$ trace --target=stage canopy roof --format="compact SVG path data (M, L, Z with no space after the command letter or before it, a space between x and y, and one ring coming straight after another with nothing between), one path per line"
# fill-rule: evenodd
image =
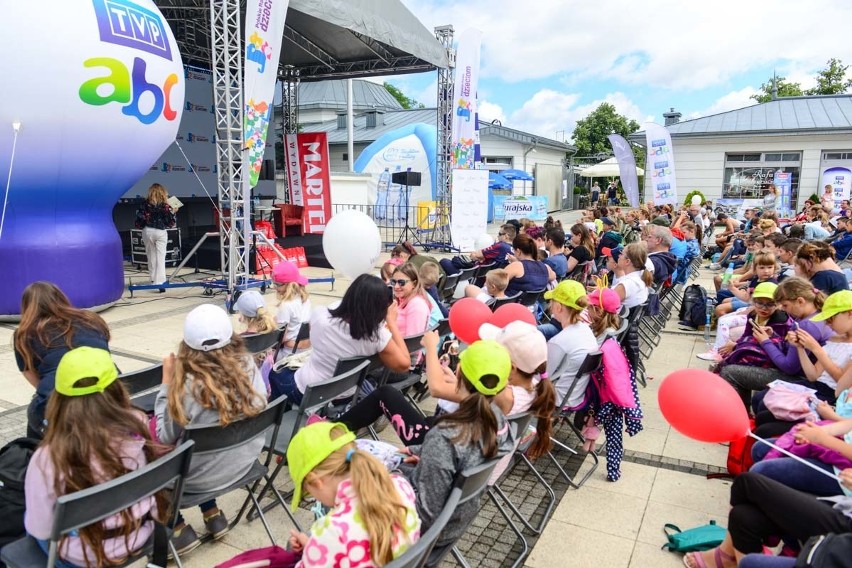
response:
M282 70L289 65L298 71L301 81L310 81L431 71L448 65L446 52L434 35L398 0L290 0L280 64ZM210 0L154 0L170 24L179 44L184 63L206 68L210 67ZM243 19L245 14L245 2L240 2Z

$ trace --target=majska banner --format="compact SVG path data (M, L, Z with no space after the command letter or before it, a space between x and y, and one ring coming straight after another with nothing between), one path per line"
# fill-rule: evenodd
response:
M330 194L330 161L326 132L316 132L285 136L288 182L290 189L291 203L304 206L303 229L305 233L322 234L332 213Z
M647 165L645 177L650 180L654 204L658 205L665 204L673 204L678 202L674 158L671 138L668 129L655 123L646 123Z
M613 148L614 154L618 163L621 182L622 187L627 197L631 207L639 207L640 203L639 196L638 180L636 170L635 158L631 147L627 141L621 136L617 134L607 136Z
M475 165L475 152L477 103L476 98L479 70L482 32L473 28L469 28L460 33L456 58L455 80L453 101L454 111L452 119L452 136L451 141L452 169L473 169Z

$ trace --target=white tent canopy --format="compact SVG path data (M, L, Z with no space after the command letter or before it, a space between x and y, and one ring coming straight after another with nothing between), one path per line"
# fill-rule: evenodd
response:
M599 163L582 169L579 173L580 176L592 178L605 177L612 177L619 176L620 172L617 159L613 157ZM644 175L644 171L642 168L636 167L636 172L638 176Z

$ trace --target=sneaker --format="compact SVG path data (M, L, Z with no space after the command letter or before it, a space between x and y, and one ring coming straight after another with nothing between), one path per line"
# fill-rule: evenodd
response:
M696 354L696 357L702 360L715 362L719 362L723 359L719 354L716 349L712 349L704 353Z
M199 546L201 543L196 533L191 525L186 525L180 529L174 531L171 538L171 542L178 555L183 555L190 552ZM174 557L171 548L168 555L170 559Z
M679 321L677 325L678 325L679 330L684 331L697 331L698 327L691 324L691 323L683 321Z
M207 531L215 541L219 539L229 532L230 528L228 521L223 512L221 510L210 518L205 517L204 521Z
M714 262L713 262L708 266L709 270L721 270L721 264Z
M315 423L320 422L327 421L327 418L324 417L318 414L314 413L309 416L306 421L306 425L311 425Z

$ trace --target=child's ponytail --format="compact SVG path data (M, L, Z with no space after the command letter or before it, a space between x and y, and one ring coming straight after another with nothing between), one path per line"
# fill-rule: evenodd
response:
M394 528L404 529L417 519L407 519L408 512L385 466L368 453L350 448L346 451L348 462L351 483L358 498L359 515L369 536L372 561L379 566L386 564L393 559Z
M556 393L552 382L548 379L541 378L536 387L536 396L529 408L529 412L537 419L536 426L536 438L527 451L528 457L533 460L550 451L552 447L553 414L556 407Z

